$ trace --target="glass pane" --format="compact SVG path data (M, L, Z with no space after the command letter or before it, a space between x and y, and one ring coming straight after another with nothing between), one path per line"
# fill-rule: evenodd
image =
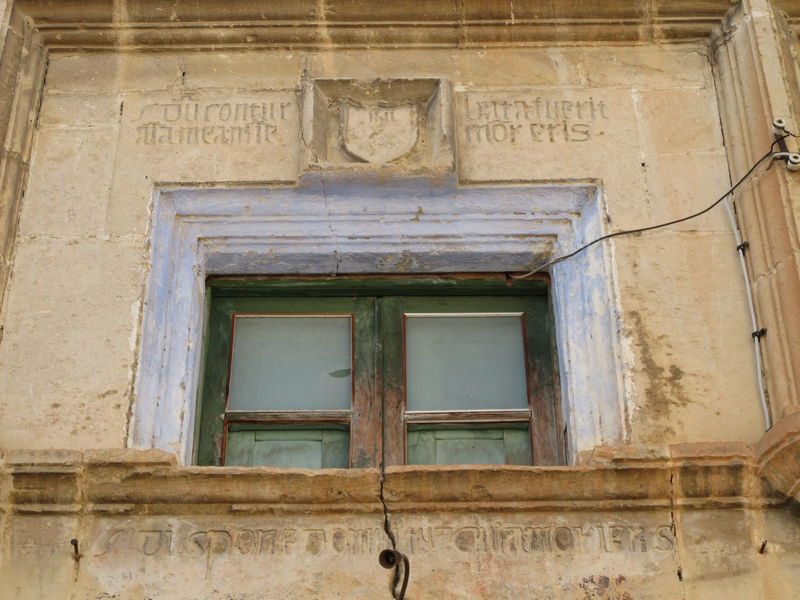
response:
M406 346L406 389L407 411L492 409L524 409L528 407L522 316L515 314L499 316L460 315L456 316L407 315L405 326Z
M481 428L426 428L420 429L409 429L407 439L407 464L501 464L530 465L532 461L529 431L527 427Z
M271 466L291 468L347 468L349 464L349 434L347 430L329 429L268 429L242 430L238 428L227 431L225 466Z
M228 410L322 410L351 409L351 372L352 364L351 341L351 318L347 316L240 316L235 317L235 324Z

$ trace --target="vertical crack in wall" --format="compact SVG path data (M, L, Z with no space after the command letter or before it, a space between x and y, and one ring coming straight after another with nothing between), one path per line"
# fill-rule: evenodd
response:
M84 541L88 536L84 535L86 527L88 509L85 489L86 487L86 464L83 459L80 464L80 469L77 475L77 501L79 505L78 518L78 522L75 531L75 537L71 540L59 540L59 550L63 545L63 553L69 552L73 565L73 573L72 588L69 592L68 596L69 600L75 600L78 596L80 569L80 562L83 555L82 550Z
M335 263L333 274L331 275L338 276L341 260L341 253L338 251L337 236L332 226L332 215L327 196L326 182L323 176L320 181L321 183L321 189L326 210L328 228L332 238L332 242L335 246L333 252Z
M670 504L670 528L672 532L674 540L673 551L673 558L676 568L676 575L679 581L681 590L681 597L686 598L686 589L679 546L679 528L676 516L677 494L677 488L675 480L675 470L671 465L669 482L670 488L670 496L669 500Z
M381 463L381 473L379 481L380 482L379 499L382 506L384 518L384 530L391 544L392 549L396 550L397 548L396 538L391 528L391 526L388 509L384 496L385 474L384 465Z
M397 551L397 542L395 534L392 530L391 525L388 508L384 497L385 485L385 465L382 461L380 466L379 491L379 499L382 506L384 518L384 529L393 550ZM396 592L397 586L400 580L400 566L395 566L391 587L392 598L397 598Z

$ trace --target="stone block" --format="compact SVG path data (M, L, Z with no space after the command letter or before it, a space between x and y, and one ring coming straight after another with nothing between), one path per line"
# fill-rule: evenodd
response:
M674 541L668 525L669 515L663 512L629 513L620 510L613 515L602 512L589 511L569 515L558 512L501 512L488 515L478 513L411 511L401 514L390 513L391 524L397 536L398 548L409 556L411 567L410 597L428 598L445 597L563 598L571 600L598 598L652 597L658 594L679 597L679 583L672 573ZM463 567L460 576L454 578L448 567L454 560Z
M4 382L0 394L0 417L6 425L0 435L0 446L12 448L72 448L119 447L124 440L143 278L143 248L94 239L23 239L17 248L14 287L9 296L3 343L0 347L0 378ZM47 431L48 435L33 435L38 431Z
M29 167L20 157L7 153L3 153L2 169L3 167L2 180L0 184L0 254L2 258L0 264L10 264L15 236L22 185L29 173Z
M757 220L748 219L746 222L750 228L751 239L761 241L765 263L762 267L764 271L758 270L753 273L754 278L774 269L781 263L792 258L798 251L798 233L793 219L786 218L791 211L782 192L783 184L779 169L784 168L784 163L776 162L773 167L774 171L763 176L757 182L757 194L749 195L743 201L752 203L752 207L758 215ZM748 217L753 214L748 210Z
M643 90L686 87L706 87L712 85L712 75L708 59L705 55L707 51L705 44L686 44L679 47L664 45L655 46L643 45L628 47L585 47L578 50L578 56L574 60L579 67L585 84L591 87L627 87Z
M652 225L659 224L685 217L705 209L729 189L731 185L724 151L708 153L673 154L646 154L642 157L645 162L648 201ZM731 232L732 226L724 204L721 204L704 215L679 224L669 226L670 230L683 231L720 232Z
M117 75L118 65L124 60L124 56L104 52L88 54L75 53L65 54L57 54L50 57L48 68L46 87L48 91L79 92L109 92L118 90Z
M800 587L800 538L796 535L797 523L797 516L784 506L763 511L764 528L756 538L759 554L757 558L762 569L765 573L764 582L764 598L792 597Z
M232 51L223 53L217 52L195 52L184 54L182 63L183 75L182 83L187 90L211 89L216 88L228 90L246 90L277 89L294 90L299 88L305 62L303 53L292 53L273 51L251 52L247 51L243 52Z
M704 457L693 461L680 461L676 467L673 482L676 492L684 504L689 504L699 499L703 502L710 500L728 504L741 505L746 502L754 474L753 466L745 459L724 459L716 461Z
M9 474L9 500L14 503L16 512L65 512L76 511L80 495L79 485L81 469L81 453L76 451L60 450L10 450L7 456L7 463Z
M796 300L800 291L800 265L797 257L793 256L778 264L772 271L755 280L752 287L759 327L766 329L766 335L759 340L765 355L765 367L767 383L770 390L770 401L773 418L778 420L797 411L800 406L796 393L796 377L792 375L800 362L800 354L793 333L798 331L800 315L796 307Z
M117 598L167 597L177 600L234 596L240 598L344 597L362 599L387 596L391 573L378 565L378 553L390 545L383 527L383 513L310 515L289 519L284 515L264 514L249 516L227 514L138 517L97 516L86 520L87 554L91 557L83 566L74 587Z
M762 439L753 445L753 452L758 464L759 474L763 480L769 484L769 490L780 497L789 497L791 502L800 500L800 453L800 411L796 411L778 420Z
M689 87L635 92L638 118L643 149L651 152L666 153L691 153L719 151L723 146L719 115L714 88L709 86L694 88Z
M578 463L582 465L612 466L616 465L633 464L644 461L650 461L669 458L669 452L667 447L663 445L650 445L646 446L642 445L629 445L625 446L597 446L585 455L584 459Z
M50 515L28 515L16 514L7 516L2 538L4 549L0 563L0 578L3 582L0 592L0 597L4 600L38 600L42 598L62 596L72 588L77 570L73 547L69 540L79 538L78 518L72 516Z
M321 170L340 169L344 166L358 168L359 173L369 171L438 174L452 170L454 155L453 149L451 92L449 83L438 79L404 78L373 81L349 79L318 79L308 88L304 100L303 130L308 148L309 167Z
M60 54L51 56L47 77L47 86L50 91L93 92L115 92L133 90L164 90L171 87L182 85L184 55L177 53L168 53L148 54L99 52L91 54Z
M22 236L53 235L103 235L114 164L113 156L117 146L117 128L104 126L90 129L42 128L38 135L25 197L22 203L19 231Z
M580 90L566 86L562 88L538 88L483 91L468 89L456 89L456 137L458 145L459 178L463 181L507 181L511 180L542 181L572 180L602 176L627 165L628 171L638 163L638 154L634 106L629 90L603 89Z
M524 49L514 49L511 60L508 51L488 48L479 50L468 49L457 52L445 49L411 50L348 50L339 52L321 51L308 55L308 67L310 75L317 78L354 77L367 81L380 78L443 78L453 82L457 86L481 85L486 86L555 85L581 82L580 55L570 48Z
M296 181L298 171L300 130L297 95L293 92L275 91L222 93L217 90L191 95L129 94L125 96L125 107L107 222L108 231L113 234L144 233L147 229L148 207L155 184L189 182L243 184Z
M4 91L0 98L0 142L5 143L9 126L12 120L14 109L15 92L18 84L19 74L23 64L24 45L25 41L23 32L17 33L13 28L5 31L4 35L0 38L0 84Z
M431 510L472 510L478 512L491 506L510 510L526 508L532 510L558 505L578 503L588 509L602 510L613 504L620 508L624 506L636 506L645 499L653 503L666 502L670 495L669 472L666 461L656 459L620 465L589 468L584 466L567 469L462 465L445 467L437 466L387 467L384 488L384 497L390 512L409 510L418 503L424 503Z
M102 449L92 449L86 450L84 454L85 462L94 466L102 465L129 466L143 465L150 466L177 466L177 459L175 455L171 453L156 449L140 450L136 450L124 448L104 448Z
M120 95L113 93L100 94L92 93L47 93L43 95L39 116L39 125L43 127L61 126L66 127L109 127L117 122L123 109Z
M37 469L48 469L54 467L61 467L77 469L82 461L82 452L75 450L51 449L34 450L28 449L12 449L5 452L6 464L15 469L22 469L26 468Z
M763 435L764 423L757 385L751 327L743 280L737 272L738 259L731 234L701 234L656 231L615 241L615 254L619 262L624 327L634 358L632 382L637 392L630 414L635 443L657 443L701 440L724 441L735 439L753 443ZM710 357L725 357L717 362ZM657 260L658 255L670 260Z
M44 50L38 40L28 40L26 48L26 55L16 89L17 94L11 120L9 124L11 130L6 134L5 142L10 151L16 153L27 160L30 156L34 134L34 128L37 117L37 110L42 89L44 69Z
M267 511L272 513L299 514L310 511L331 512L381 512L378 471L369 469L327 469L319 471L282 469L269 467L246 468L176 467L173 460L168 463L158 456L155 463L152 456L129 462L105 463L86 462L86 497L94 504L114 511L173 506L191 513L214 509L246 514Z
M681 572L682 584L688 598L708 599L719 598L721 593L730 598L762 598L761 578L757 576L760 542L753 539L746 511L737 509L708 510L681 509L676 511L675 517L680 557L679 566Z
M750 461L753 457L749 446L743 442L733 441L726 442L697 442L674 444L670 445L669 449L669 453L672 458L678 460L718 460L737 459L743 461Z

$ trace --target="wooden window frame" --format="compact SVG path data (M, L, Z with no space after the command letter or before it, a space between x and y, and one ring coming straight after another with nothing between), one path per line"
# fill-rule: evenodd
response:
M205 333L202 361L204 366L198 400L194 464L224 465L226 431L230 423L255 423L265 425L350 426L350 467L374 467L406 464L408 425L423 424L529 423L533 465L564 464L556 352L549 284L545 277L534 280L512 281L501 275L449 275L437 277L326 277L212 278L207 281ZM482 297L490 304L523 306L526 302L502 301L511 297L535 299L535 335L531 335L530 323L524 326L529 410L503 410L410 412L405 409L405 313L432 312L418 309L436 302L472 308L467 312L485 312L473 309ZM236 314L352 315L352 404L348 411L227 411L232 341L232 319ZM403 310L411 305L416 310Z

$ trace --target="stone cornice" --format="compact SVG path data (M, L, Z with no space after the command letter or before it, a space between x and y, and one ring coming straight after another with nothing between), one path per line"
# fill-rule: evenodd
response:
M368 2L353 0L300 0L291 2L201 1L144 2L137 0L16 0L17 9L30 20L50 48L236 48L270 47L289 48L361 47L380 48L449 47L490 47L566 42L642 42L705 39L730 7L730 0L661 0L511 3L506 0L483 1L471 0L400 0L392 2Z
M158 450L29 451L8 451L0 464L0 512L21 513L163 515L176 514L235 514L382 513L380 472L375 469L330 470L314 471L252 468L179 467L174 456ZM744 444L675 445L661 453L635 448L597 449L586 465L573 467L398 467L387 469L382 494L390 513L428 512L515 511L580 511L659 510L757 507L783 503L785 498L759 479L759 466Z

